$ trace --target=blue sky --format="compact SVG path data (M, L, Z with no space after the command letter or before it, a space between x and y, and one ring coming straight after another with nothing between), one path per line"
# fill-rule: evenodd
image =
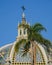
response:
M22 15L22 11L21 7L24 5L26 9L25 11L26 19L30 24L33 24L39 22L44 26L47 28L47 32L42 32L42 34L43 36L51 41L52 41L52 33L51 35L52 31L52 0L0 0L0 47L4 45L9 44L15 41L17 36L17 29L18 21L21 22Z

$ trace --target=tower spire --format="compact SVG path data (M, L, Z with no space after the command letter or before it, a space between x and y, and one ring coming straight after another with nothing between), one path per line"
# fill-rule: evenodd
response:
M24 11L25 11L25 7L23 5L22 7L23 12L22 15L22 24L25 24L26 22Z

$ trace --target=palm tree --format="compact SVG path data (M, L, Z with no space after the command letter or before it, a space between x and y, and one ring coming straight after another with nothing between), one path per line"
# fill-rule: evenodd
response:
M33 58L33 64L31 65L36 65L36 45L34 41L38 41L37 42L42 44L46 46L47 50L50 44L50 41L44 38L41 34L41 33L43 30L46 31L45 27L43 27L43 25L39 23L35 23L37 24L31 26L23 24L23 25L20 24L19 26L23 26L26 30L27 27L28 38L26 39L22 39L18 41L20 42L16 42L15 47L15 53L17 53L22 43L23 45L24 43L23 55L21 56L25 56L27 53L28 51L29 53L29 49L32 47L33 56L32 54ZM34 53L34 51L35 51L35 52Z

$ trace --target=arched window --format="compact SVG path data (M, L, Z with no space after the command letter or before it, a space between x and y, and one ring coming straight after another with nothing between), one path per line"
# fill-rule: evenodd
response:
M26 30L24 28L24 36L26 34Z
M21 36L22 32L20 29L20 34Z

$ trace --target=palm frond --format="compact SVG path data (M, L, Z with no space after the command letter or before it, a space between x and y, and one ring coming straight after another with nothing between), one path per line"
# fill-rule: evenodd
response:
M44 40L43 39L42 35L38 33L35 33L34 40L35 40L39 43L43 43Z
M30 47L30 41L28 41L24 46L23 53L22 57L23 56L27 55L28 52Z
M36 23L33 27L34 32L40 32L44 30L47 31L45 27L41 24L40 23Z
M35 28L39 26L43 26L43 25L39 23L35 23L33 26L34 28L35 26Z
M44 40L44 45L50 47L51 46L51 42L49 40L45 39Z
M16 42L14 49L15 49L15 52L18 52L21 44L22 44L26 43L26 39L23 39L19 40L19 42Z

